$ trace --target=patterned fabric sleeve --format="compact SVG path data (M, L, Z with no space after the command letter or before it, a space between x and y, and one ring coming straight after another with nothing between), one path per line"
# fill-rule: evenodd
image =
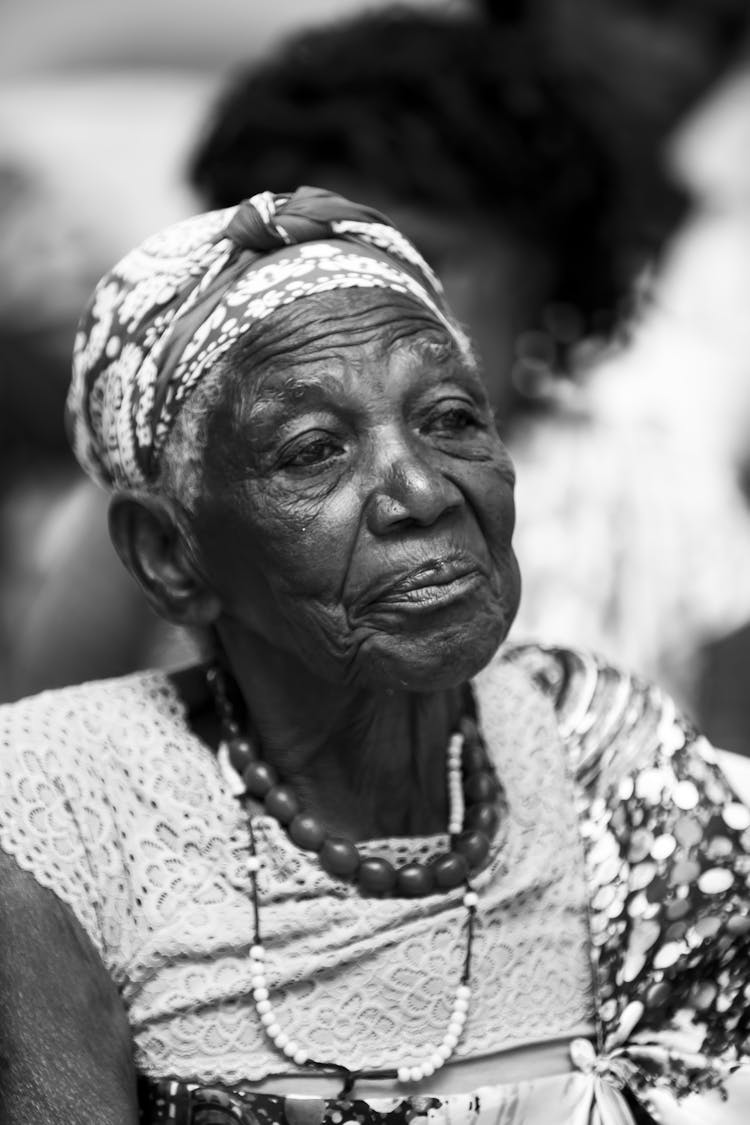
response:
M634 1095L655 1119L677 1123L694 1121L696 1099L709 1099L700 1112L717 1125L737 1120L737 1098L750 1118L750 812L720 770L714 750L660 690L582 654L561 650L521 649L516 657L555 701L561 732L577 782L588 886L593 971L597 994L598 1042L588 1064Z

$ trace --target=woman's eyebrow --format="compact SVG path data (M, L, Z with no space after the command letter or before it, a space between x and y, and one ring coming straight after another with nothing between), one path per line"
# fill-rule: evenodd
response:
M484 397L485 393L484 383L478 369L467 363L463 358L454 356L432 365L431 369L435 376L432 382L432 386L457 385L475 397L479 398ZM418 381L415 387L417 393L424 389L423 384Z
M473 352L462 349L455 340L446 334L441 339L423 339L406 346L418 363L435 371L444 371L455 377L460 371L466 381L481 381L481 375Z
M266 420L280 414L287 414L297 408L306 409L313 407L330 406L333 399L340 399L345 392L339 379L326 373L315 374L308 372L303 376L293 374L279 382L277 377L270 375L266 378L261 378L247 398L243 413L249 422Z

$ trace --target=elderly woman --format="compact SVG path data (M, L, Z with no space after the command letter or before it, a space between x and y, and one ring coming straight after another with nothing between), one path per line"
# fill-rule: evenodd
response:
M750 815L717 768L713 754L659 691L575 652L502 647L518 604L519 580L513 553L513 468L495 430L472 351L428 265L382 215L325 192L304 187L291 196L266 194L177 225L128 255L99 285L77 335L69 412L74 450L85 469L111 491L111 534L121 558L160 615L200 631L208 643L206 665L66 688L1 710L0 1118L8 1123L126 1125L142 1122L407 1125L412 1119L512 1125L741 1122L750 1108L748 980Z

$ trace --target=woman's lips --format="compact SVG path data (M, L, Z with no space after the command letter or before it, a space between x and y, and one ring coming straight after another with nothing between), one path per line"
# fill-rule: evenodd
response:
M392 608L419 610L429 610L444 606L465 596L484 578L483 571L474 560L461 559L434 560L382 582L366 596L364 607L368 611Z

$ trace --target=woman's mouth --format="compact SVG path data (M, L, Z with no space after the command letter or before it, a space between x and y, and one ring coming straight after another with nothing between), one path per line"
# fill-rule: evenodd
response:
M414 612L430 611L444 607L467 596L483 581L485 576L476 561L463 558L434 560L381 582L367 595L363 608L367 611L395 609Z

